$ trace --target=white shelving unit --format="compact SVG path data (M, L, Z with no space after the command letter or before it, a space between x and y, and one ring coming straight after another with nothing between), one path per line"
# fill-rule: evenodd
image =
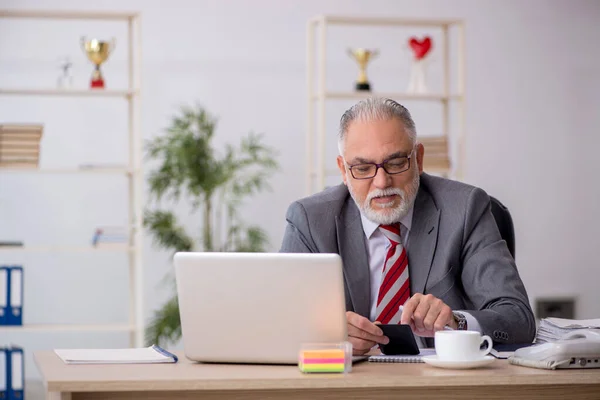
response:
M372 96L388 97L398 101L409 100L413 101L436 102L442 105L441 119L444 135L436 137L419 137L419 141L426 147L425 170L429 172L461 179L463 175L464 145L465 141L464 90L465 65L464 24L458 20L360 17L321 15L310 19L307 24L307 125L306 144L307 148L306 175L306 190L308 195L324 189L326 176L339 175L338 169L326 169L325 150L326 142L326 110L328 101L351 100L357 101ZM441 57L443 64L443 90L439 93L416 94L399 92L392 93L356 91L341 92L328 90L326 82L328 74L326 62L328 28L332 26L355 27L405 27L442 29L441 42L438 46L441 50ZM457 29L457 56L456 93L450 93L450 63L451 59L449 37L450 29ZM457 102L458 134L456 140L458 157L452 158L450 154L449 136L450 128L450 102ZM427 158L427 147L446 150L447 157Z
M95 91L84 89L66 89L62 90L52 89L36 89L24 88L22 89L0 89L0 95L22 95L29 96L33 95L38 96L70 96L74 97L78 96L87 97L122 97L129 98L137 94L138 90L125 90L103 89L101 91L95 90Z
M117 245L119 246L103 247L79 246L33 246L19 247L3 246L0 250L0 255L3 252L28 252L32 253L49 252L95 252L99 253L106 252L134 252L136 248L125 245Z
M61 332L74 331L103 332L101 331L110 332L130 332L136 329L134 326L123 324L84 325L68 324L29 324L31 325L15 326L9 326L3 327L3 331L8 332L12 331L27 332Z
M128 120L127 138L129 149L129 165L112 168L74 168L48 169L0 168L0 174L84 174L93 175L108 174L117 176L121 175L128 180L128 199L129 243L122 246L99 247L85 246L40 246L6 247L0 248L0 254L8 252L55 252L84 253L123 252L128 255L129 271L129 322L121 324L90 324L86 325L70 324L46 324L15 326L0 326L0 333L13 331L34 332L63 331L80 331L97 332L101 331L128 332L131 346L142 346L144 342L142 246L142 219L143 215L142 192L142 138L140 128L141 53L140 16L136 13L40 11L0 10L0 18L68 20L100 20L127 23L128 78L128 88L123 90L101 89L4 88L0 87L0 96L26 96L69 97L94 98L117 98L126 100Z
M33 172L40 174L107 174L128 175L137 174L139 170L127 168L82 168L78 169L74 168L52 168L54 169L46 168L33 171L28 168L14 168L2 167L2 173L7 174L29 174Z

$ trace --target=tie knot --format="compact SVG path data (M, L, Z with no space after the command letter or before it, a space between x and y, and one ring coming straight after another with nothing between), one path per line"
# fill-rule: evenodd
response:
M380 229L385 236L391 241L397 243L401 243L400 226L399 222L394 224L388 225L380 225Z

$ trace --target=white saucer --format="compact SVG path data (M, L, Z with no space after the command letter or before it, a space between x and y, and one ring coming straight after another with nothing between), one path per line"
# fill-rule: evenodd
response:
M451 369L468 369L481 367L492 363L495 359L494 357L487 355L480 359L465 361L453 361L443 360L439 359L437 355L430 355L426 356L422 356L422 360L426 363L436 367Z

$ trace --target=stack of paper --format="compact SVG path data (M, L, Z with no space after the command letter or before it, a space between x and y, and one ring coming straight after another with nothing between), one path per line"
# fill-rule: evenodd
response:
M67 364L117 364L140 363L174 363L178 361L178 357L155 345L145 348L107 349L58 349L54 352Z
M600 319L577 320L557 318L546 318L541 320L537 333L535 343L540 343L553 342L562 338L566 334L578 329L600 329Z

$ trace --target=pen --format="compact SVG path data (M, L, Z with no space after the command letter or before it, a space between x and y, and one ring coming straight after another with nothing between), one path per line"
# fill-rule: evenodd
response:
M446 330L451 331L455 330L453 328L448 325L445 325L443 329ZM399 310L402 314L403 310L403 305L400 305L399 308Z

